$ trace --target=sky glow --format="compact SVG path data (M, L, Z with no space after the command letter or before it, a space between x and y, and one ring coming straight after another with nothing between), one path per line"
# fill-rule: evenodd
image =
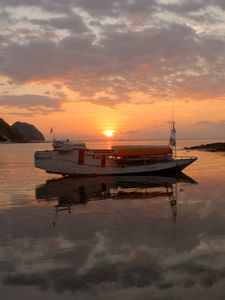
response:
M0 98L1 117L11 124L18 120L33 123L47 136L51 126L59 136L82 138L94 138L101 137L104 130L116 130L118 138L158 138L167 137L171 118L172 105L174 105L174 114L177 125L178 136L190 138L223 138L225 126L225 22L225 2L221 0L175 1L138 0L134 1L122 0L54 0L38 0L34 1L22 0L0 0L0 22L1 26L0 43L0 83L1 87Z

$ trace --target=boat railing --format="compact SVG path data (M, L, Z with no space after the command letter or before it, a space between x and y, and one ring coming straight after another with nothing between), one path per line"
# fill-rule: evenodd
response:
M175 159L197 159L197 157L195 156L182 156L184 155L176 156L178 155L172 157Z
M115 157L115 159L116 165L125 167L128 166L137 166L144 165L146 166L164 162L168 162L172 160L173 160L171 155L154 155L156 156L146 157L143 156L139 157Z

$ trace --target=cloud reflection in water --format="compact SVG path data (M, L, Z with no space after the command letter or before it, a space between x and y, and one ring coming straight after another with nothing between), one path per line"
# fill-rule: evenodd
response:
M108 179L91 178L86 180L68 179L47 182L36 189L37 201L49 201L47 206L41 205L37 208L13 209L8 217L18 229L12 232L12 238L3 240L0 254L2 267L0 272L3 286L20 287L29 287L36 291L38 289L61 295L63 299L99 299L115 299L115 297L127 299L185 299L189 298L224 299L225 267L224 261L225 245L223 219L224 203L220 201L220 205L216 210L209 212L203 216L200 211L204 208L205 203L202 199L202 194L196 193L198 186L189 184L194 182L187 178L159 178L148 176L144 180L133 176L131 180L118 178ZM51 218L53 214L53 209L65 208L68 203L71 214L66 211L58 211L55 227L51 225ZM171 199L176 200L176 193L178 198L172 214L177 213L176 218L171 220ZM224 190L219 186L217 192L222 194ZM1 223L7 219L7 215L3 215ZM22 231L24 236L19 236Z

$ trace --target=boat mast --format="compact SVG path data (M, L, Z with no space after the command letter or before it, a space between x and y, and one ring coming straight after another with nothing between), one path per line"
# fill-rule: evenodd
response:
M175 158L177 154L176 151L176 132L175 125L175 121L172 121L171 126L171 131L170 135L169 144L172 148L173 153L175 156Z

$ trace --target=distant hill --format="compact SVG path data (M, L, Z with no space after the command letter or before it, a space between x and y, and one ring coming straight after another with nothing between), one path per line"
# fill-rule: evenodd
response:
M12 142L21 142L23 141L23 137L18 131L14 129L1 118L0 119L0 141L3 142L9 141Z
M44 141L45 139L43 135L36 127L31 124L26 123L22 122L17 122L15 123L11 126L7 123L1 118L0 119L0 142L23 142L40 141Z
M34 125L27 123L17 121L19 122L15 122L11 127L15 130L20 134L23 136L23 142L36 141L44 141L45 139L43 135Z

